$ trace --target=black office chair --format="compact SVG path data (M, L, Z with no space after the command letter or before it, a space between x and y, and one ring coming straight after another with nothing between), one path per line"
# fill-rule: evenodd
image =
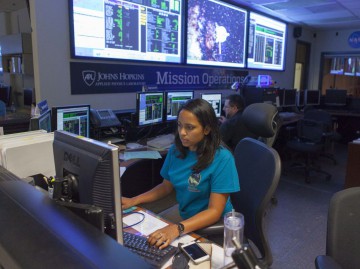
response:
M316 257L315 264L317 269L349 269L360 268L360 257L359 253L360 247L360 233L359 229L360 225L360 187L354 187L340 191L334 194L330 202L327 225L326 254Z
M272 146L275 142L278 132L280 124L280 120L277 108L273 105L265 103L255 103L250 105L245 108L242 115L244 123L249 130L251 132L257 135L259 140L263 142L269 146Z
M330 113L324 110L318 109L308 109L304 115L304 119L307 119L319 121L323 123L324 123L324 127L327 134L325 138L323 149L323 151L320 155L320 157L324 157L330 160L331 160L336 166L337 162L333 153L334 142L340 140L340 136L336 131L332 117Z
M276 150L268 146L262 142L252 138L245 138L238 143L235 149L234 154L237 169L239 177L241 190L236 193L232 193L230 196L232 203L236 212L241 212L244 216L245 222L244 233L246 241L250 241L257 247L260 261L267 267L271 265L273 260L271 250L267 238L264 223L264 217L270 201L273 196L278 184L281 173L281 160ZM216 224L195 232L211 239L217 235L223 236L224 223L218 223Z
M296 169L300 169L305 172L305 182L310 183L311 172L315 172L320 173L325 175L327 180L331 180L331 174L321 169L320 166L315 164L315 159L322 153L327 139L333 134L328 131L327 125L320 121L312 120L307 118L307 116L304 116L304 119L299 120L297 123L297 133L295 137L287 142L286 145L289 150L304 154L305 158L304 162L299 164L294 164L289 168Z

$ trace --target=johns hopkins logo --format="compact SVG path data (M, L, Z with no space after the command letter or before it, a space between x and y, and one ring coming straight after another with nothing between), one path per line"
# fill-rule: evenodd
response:
M95 82L96 78L96 72L92 70L86 70L82 71L82 74L84 82L89 86L90 86Z

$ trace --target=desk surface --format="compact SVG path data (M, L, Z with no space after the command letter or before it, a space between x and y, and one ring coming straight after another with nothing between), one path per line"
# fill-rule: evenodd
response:
M140 212L145 214L145 218L143 222L136 225L130 228L124 229L125 231L138 234L142 234L142 231L146 230L144 236L146 236L150 233L150 229L154 231L161 227L160 226L156 227L157 224L162 225L166 225L171 223L157 215L148 210L138 207L132 212ZM223 249L219 246L215 244L212 244L211 267L215 269L223 267L223 261L224 257L223 253ZM179 243L187 243L196 240L203 241L207 239L202 238L194 233L189 233L191 234L184 235L177 239L172 242L171 245L177 247ZM171 259L161 268L171 268L171 264L172 260ZM126 216L123 217L124 221L126 221ZM131 213L127 214L131 216Z

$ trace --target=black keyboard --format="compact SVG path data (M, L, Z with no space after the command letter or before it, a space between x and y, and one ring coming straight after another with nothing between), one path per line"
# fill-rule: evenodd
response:
M160 269L177 251L177 247L171 246L171 245L161 250L156 247L149 245L146 238L142 236L125 232L124 231L123 236L124 246L131 250L132 252L136 253L146 260L150 264Z

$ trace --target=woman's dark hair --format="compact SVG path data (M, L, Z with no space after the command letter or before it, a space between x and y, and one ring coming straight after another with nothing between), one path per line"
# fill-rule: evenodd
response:
M198 173L210 165L214 158L216 151L219 147L221 142L221 137L219 129L218 122L213 107L206 101L202 99L191 99L182 106L178 112L178 117L181 110L186 110L190 112L196 116L203 128L209 128L210 130L209 134L204 136L204 139L198 143L196 151L198 159L197 163L193 167L192 169L194 173ZM175 145L180 153L179 158L185 158L187 153L187 148L182 145L179 135L178 128L176 128L175 137Z

